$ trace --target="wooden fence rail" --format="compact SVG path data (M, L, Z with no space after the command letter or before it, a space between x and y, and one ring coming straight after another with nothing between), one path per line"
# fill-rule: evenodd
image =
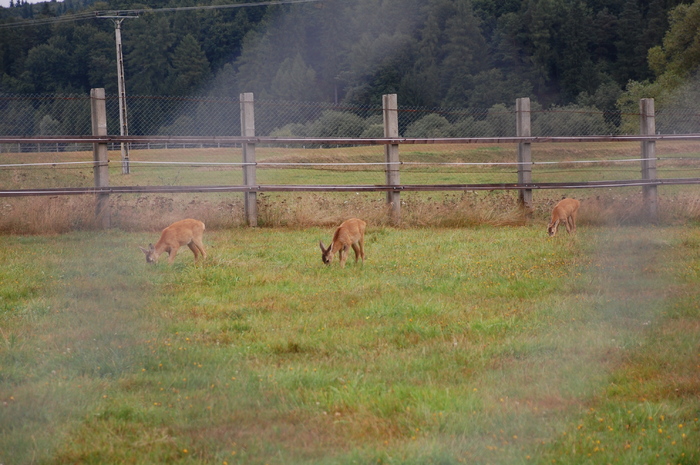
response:
M0 190L0 197L79 195L96 195L150 193L179 193L268 192L399 192L436 191L521 190L583 189L600 188L687 185L700 184L700 178L667 178L651 180L621 180L553 183L500 183L454 184L382 185L257 185L253 186L237 185L139 186L89 187L67 188L48 188L9 190Z
M257 226L257 212L256 193L261 192L386 192L393 222L400 222L400 191L518 190L521 203L528 208L532 202L532 190L551 189L573 189L641 186L650 219L655 219L657 212L657 185L700 184L700 178L657 179L655 145L656 141L700 140L700 134L655 134L653 98L640 101L640 135L612 136L533 137L530 133L530 99L519 99L516 103L517 137L441 138L399 138L396 95L384 96L384 138L292 138L255 136L253 94L241 94L241 136L212 137L192 136L116 136L106 135L106 118L103 88L91 91L93 136L64 136L0 137L0 144L93 144L94 188L67 188L0 190L0 197L56 195L95 195L97 199L96 213L105 228L110 227L109 195L132 193L194 193L243 192L247 224ZM243 185L207 186L109 186L107 152L108 144L126 144L174 144L222 147L240 147L243 153L242 167L244 174ZM384 145L386 181L384 185L261 185L256 183L256 167L266 165L255 161L255 147L261 145ZM400 183L400 146L407 144L517 144L517 159L518 183L409 185ZM600 142L640 142L640 180L546 183L531 183L532 166L539 164L531 160L530 147L532 143L595 143Z
M81 143L86 144L96 143L119 144L123 142L137 143L145 145L149 143L214 147L224 147L228 146L239 147L246 143L277 145L309 145L313 144L334 145L386 145L395 144L402 145L411 144L415 145L436 144L506 144L529 143L580 143L667 141L700 140L700 134L690 134L615 135L585 136L556 136L506 137L439 138L296 138L256 136L252 137L232 136L118 136L114 135L98 136L0 136L0 144L10 143L29 144Z

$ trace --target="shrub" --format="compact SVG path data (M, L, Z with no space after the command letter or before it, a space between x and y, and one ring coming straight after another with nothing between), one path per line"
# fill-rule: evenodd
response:
M367 127L366 121L360 117L352 113L329 110L323 113L321 117L309 125L307 133L308 137L343 137L347 138L360 137Z
M449 137L452 129L452 126L446 118L438 114L432 113L410 124L405 131L405 137L420 138L440 138Z
M545 112L537 113L533 113L532 124L532 132L533 136L566 136L589 135L602 135L614 133L616 130L606 123L604 113L595 108L589 107L580 107L572 105L563 107L555 107Z
M294 123L290 123L280 128L274 129L270 134L271 137L306 137L306 127L302 124Z
M494 137L495 131L491 122L484 120L477 120L473 117L470 116L455 123L452 127L449 133L449 137L454 137L458 138L463 137Z
M379 138L384 137L384 128L383 124L372 124L362 133L361 138Z

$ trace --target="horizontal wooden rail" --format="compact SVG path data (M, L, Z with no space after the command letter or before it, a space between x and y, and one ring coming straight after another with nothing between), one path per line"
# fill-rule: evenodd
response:
M375 192L398 191L472 191L476 190L571 189L603 188L670 185L685 185L700 184L700 178L671 178L669 179L639 180L622 180L600 181L557 183L533 183L449 184L401 185L396 186L388 185L268 185L244 186L240 185L222 186L118 186L102 188L89 187L81 188L61 188L0 190L0 197L76 195L150 193L201 193L234 192Z
M283 138L279 137L195 136L91 136L0 136L0 144L11 144L96 143L153 143L227 145L238 145L246 143L264 144L299 145L372 145L407 144L498 144L535 143L570 143L593 142L622 142L700 140L700 134L659 134L655 135L564 136L560 137L491 137L469 138Z

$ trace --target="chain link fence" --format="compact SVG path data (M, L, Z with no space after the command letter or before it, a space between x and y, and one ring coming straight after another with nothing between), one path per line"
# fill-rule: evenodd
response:
M240 136L240 110L238 98L128 96L127 100L129 134L137 135ZM382 136L382 106L348 106L325 103L258 100L256 104L256 132L258 136L374 138ZM79 135L89 135L91 131L89 95L16 95L0 94L0 136ZM447 137L506 137L515 135L515 106L496 105L488 109L399 107L399 130L402 137L430 138ZM533 136L632 135L638 133L638 114L624 114L618 111L602 111L571 106L545 110L533 109L531 113ZM700 112L684 109L657 111L657 131L662 134L700 133ZM117 96L107 96L108 134L119 135L119 108Z
M130 96L126 100L128 111L128 130L130 135L211 136L240 136L240 100L231 98ZM348 106L329 103L256 100L255 105L256 136L374 138L383 137L382 106ZM0 94L0 136L90 135L91 131L89 95L16 95ZM399 136L411 138L490 137L515 137L515 106L497 105L487 109L399 107ZM602 135L638 135L638 115L570 106L545 110L533 108L531 112L532 135L540 137ZM657 132L661 134L700 133L700 113L692 110L665 109L657 112L656 121ZM107 96L108 134L119 135L119 105L117 96Z
M386 164L383 145L289 143L257 145L257 184L322 184L331 185L384 184ZM131 145L132 176L120 178L117 174L119 145L112 146L113 184L171 185L242 184L240 148L157 141ZM331 103L255 100L255 134L261 137L298 138L381 138L384 134L382 106L350 106ZM401 147L401 182L405 184L515 182L515 144L430 145L405 145ZM128 96L128 134L140 136L240 136L240 101L234 98ZM0 95L0 136L38 136L65 135L82 136L91 134L90 95ZM563 180L576 170L583 180L639 178L639 143L590 144L533 144L533 161L540 164L533 179L542 182ZM514 105L496 105L487 109L398 107L399 135L406 138L456 138L511 137L516 135L516 114ZM570 106L544 110L534 105L531 111L531 135L542 137L609 135L635 135L639 133L639 115ZM69 163L92 159L73 153L92 151L92 144L56 143L0 144L0 153L37 153L37 158L22 158L23 167L3 166L4 178L29 179L15 173L29 168L27 163L36 162L35 169L56 170L58 155L51 156L49 162L39 154L65 152ZM700 149L695 142L662 142L656 147L661 167L690 176L698 176ZM656 113L656 131L661 134L700 133L700 114L689 110L667 109ZM106 96L108 135L120 135L119 104L117 96ZM83 170L75 185L91 185L91 180L84 168L70 165L60 169ZM596 162L588 164L576 164L582 161Z

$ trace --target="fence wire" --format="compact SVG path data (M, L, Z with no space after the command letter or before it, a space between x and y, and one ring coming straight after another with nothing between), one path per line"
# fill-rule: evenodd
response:
M240 136L240 102L233 98L156 96L128 96L126 100L129 135L210 136ZM373 138L383 137L382 107L378 106L353 106L316 102L257 100L255 104L255 123L257 136ZM0 94L0 136L91 135L90 95L24 95ZM508 137L516 135L515 106L497 105L487 109L409 107L398 106L400 136L412 138L471 137ZM634 135L638 133L640 115L571 106L531 111L532 136ZM684 109L663 109L656 113L656 129L661 134L700 133L700 112ZM118 96L106 96L108 134L120 135Z
M256 150L258 184L292 185L299 184L350 185L384 184L386 166L383 145L305 145L292 143L259 145ZM119 177L119 145L109 145L113 184L168 185L242 184L242 159L240 147L162 142L131 143L132 176ZM301 138L379 138L384 136L383 110L380 106L268 100L255 100L255 134L262 137ZM235 98L154 96L127 96L129 134L137 136L240 136L240 101ZM516 182L515 143L488 146L462 145L403 145L400 149L401 183L408 184ZM571 179L573 171L583 180L635 179L639 177L639 143L617 143L611 144L533 144L533 181L544 182ZM91 108L89 95L0 95L0 136L18 136L22 137L64 135L84 136L91 134ZM52 184L56 170L70 174L71 186L92 186L92 161L89 155L76 153L92 151L92 144L44 143L0 144L0 152L8 152L0 164L0 179L5 186L46 186ZM516 114L514 105L497 105L487 109L398 107L399 135L408 138L439 138L512 137L516 135ZM639 133L639 115L572 107L531 110L531 135L542 137L606 135L635 135ZM658 142L657 152L660 177L695 176L700 175L700 148L696 141ZM661 134L700 133L700 114L691 110L665 109L656 113L656 131ZM108 135L120 135L118 96L106 96ZM52 156L47 161L46 153L65 152L65 157ZM13 153L21 153L22 159L12 158Z

